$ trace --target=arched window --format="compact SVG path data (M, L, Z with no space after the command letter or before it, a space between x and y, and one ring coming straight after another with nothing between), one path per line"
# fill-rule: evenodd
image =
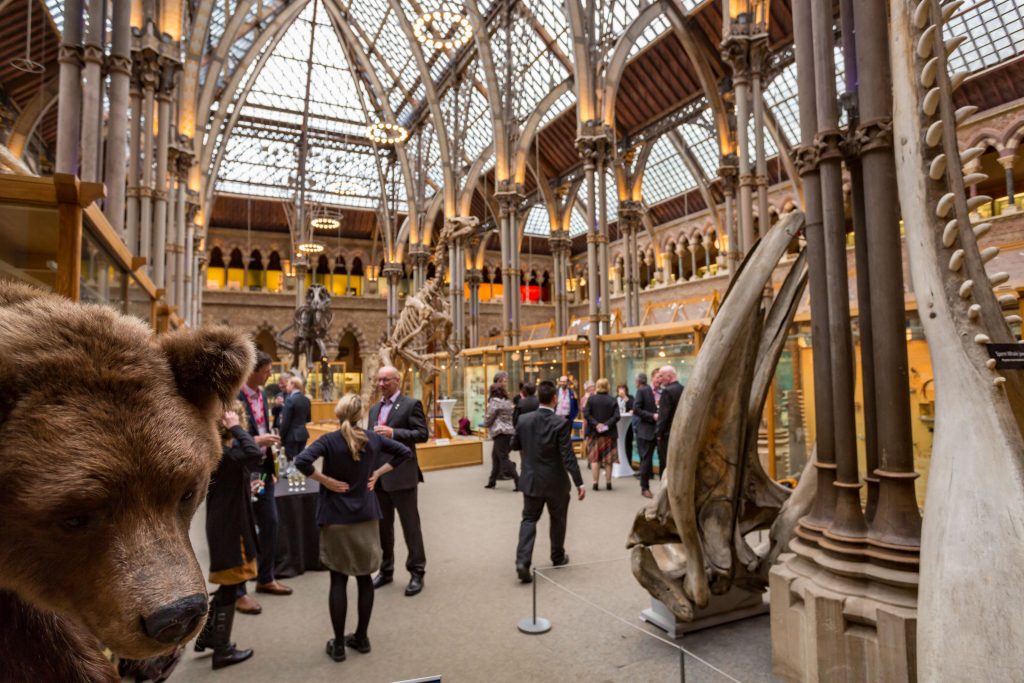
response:
M275 250L269 254L266 272L266 290L272 292L280 292L283 288L283 269L279 253Z
M210 256L210 262L208 267L213 268L225 268L222 251L219 247L213 247Z
M334 275L345 275L348 273L344 257L339 255L335 261L335 265L333 271Z
M281 259L279 254L276 250L271 252L268 260L267 271L282 271Z
M236 268L240 269L244 269L245 267L243 260L242 252L237 247L231 251L228 267L232 269Z
M361 260L358 256L353 258L352 263L351 272L350 274L354 276L363 276L364 274L363 265Z

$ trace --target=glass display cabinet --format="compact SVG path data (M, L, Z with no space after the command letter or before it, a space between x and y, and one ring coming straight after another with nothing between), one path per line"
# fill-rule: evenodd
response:
M23 176L2 174L0 178L0 279L22 282L44 290L60 294L72 300L109 306L118 312L136 316L161 332L178 327L183 323L174 310L164 305L158 306L157 288L141 269L143 263L131 253L93 201L102 197L102 184L82 183L72 175L60 174L50 177Z
M587 338L574 335L534 340L512 347L508 347L505 351L509 359L510 387L516 388L519 382L534 383L544 380L557 381L560 376L567 375L576 386L580 387L588 372L590 353Z

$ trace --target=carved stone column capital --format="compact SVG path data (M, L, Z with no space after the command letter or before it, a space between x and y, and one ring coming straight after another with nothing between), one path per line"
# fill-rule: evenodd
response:
M83 48L80 46L62 44L59 48L58 53L58 62L72 64L80 68L83 63Z
M82 50L82 58L84 63L92 63L102 65L104 62L104 55L103 48L97 45L87 44Z
M837 128L819 131L815 138L815 144L817 148L819 161L829 159L842 159L843 155L842 147L844 139L842 131Z
M132 70L132 62L130 57L121 55L112 55L107 58L106 63L107 69L109 73L118 73L131 76Z
M893 146L893 126L891 117L886 117L861 122L855 132L855 138L862 153L879 149L884 150L891 150Z
M817 171L819 162L818 148L814 145L798 145L793 148L793 158L794 164L798 173L801 177Z

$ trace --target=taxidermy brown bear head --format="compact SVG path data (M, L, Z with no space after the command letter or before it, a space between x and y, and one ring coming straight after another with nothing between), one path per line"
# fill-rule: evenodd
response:
M190 522L207 489L210 474L220 455L215 422L254 365L254 346L238 334L224 328L179 331L154 338L146 324L99 306L78 304L22 286L0 283L0 546L0 590L9 590L30 605L57 613L83 626L117 654L139 658L164 652L191 637L202 626L206 611L205 581L188 538Z

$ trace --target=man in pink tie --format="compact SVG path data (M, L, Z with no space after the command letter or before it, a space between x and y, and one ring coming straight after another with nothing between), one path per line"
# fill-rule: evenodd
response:
M404 593L410 597L422 591L425 571L425 554L418 510L417 495L418 485L423 479L416 457L416 444L426 442L429 436L424 410L421 401L401 395L401 375L395 367L386 366L379 369L376 380L382 400L371 406L368 417L368 425L376 433L400 442L412 450L414 456L393 471L382 476L376 491L384 516L380 524L380 536L383 555L380 573L374 578L374 587L378 588L392 582L395 562L394 547L395 543L394 526L396 510L400 521L408 552L406 567L412 576Z

